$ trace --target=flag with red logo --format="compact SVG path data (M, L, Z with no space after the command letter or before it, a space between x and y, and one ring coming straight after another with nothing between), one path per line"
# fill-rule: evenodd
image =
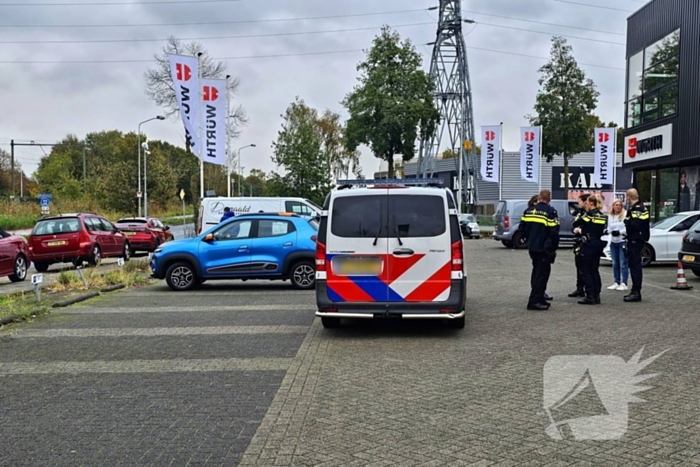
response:
M482 126L481 167L480 173L483 181L494 182L499 182L500 157L501 155L500 140L501 126Z
M195 155L200 152L199 133L199 119L200 115L199 110L199 94L198 61L197 57L168 54L172 81L175 92L179 110L182 118L186 133L186 138Z
M521 174L521 178L526 181L535 183L539 183L538 177L539 173L540 156L540 127L521 127L521 158L520 162Z
M202 110L204 114L204 119L203 138L204 142L203 146L202 161L218 165L227 165L226 150L226 120L227 106L226 93L227 91L225 79L202 79Z
M595 161L593 182L600 185L613 185L613 174L615 159L615 128L596 128L594 136L595 140Z

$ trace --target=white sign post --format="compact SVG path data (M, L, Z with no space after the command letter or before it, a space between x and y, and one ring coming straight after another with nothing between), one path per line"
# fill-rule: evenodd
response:
M118 267L123 267L124 263L124 258L118 258L117 263Z
M36 294L37 302L41 302L40 290L39 286L43 281L43 275L41 274L34 274L36 275L32 275L31 281L34 286L35 294Z

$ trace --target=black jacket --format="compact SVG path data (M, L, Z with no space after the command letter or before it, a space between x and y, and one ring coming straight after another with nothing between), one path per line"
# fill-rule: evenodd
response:
M585 257L591 257L593 258L602 256L606 243L600 239L604 234L607 224L607 216L597 209L586 212L582 212L574 222L574 227L581 227L581 241L575 249L576 254L579 254Z
M627 234L627 240L632 241L648 241L650 237L650 216L648 211L642 203L638 201L629 208L625 219L625 223Z
M534 206L526 209L521 218L519 229L527 240L528 249L532 252L540 253L543 252L550 254L554 253L558 247L559 239L559 229L560 224L557 211L548 204L540 202Z

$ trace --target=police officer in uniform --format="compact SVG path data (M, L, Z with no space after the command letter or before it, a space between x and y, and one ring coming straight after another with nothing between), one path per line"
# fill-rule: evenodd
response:
M636 189L629 189L626 194L628 202L631 205L627 211L625 222L627 237L627 242L628 262L632 284L631 293L623 297L625 302L638 302L642 300L641 293L643 275L642 270L642 251L645 244L650 239L650 218L649 213L645 206L640 202L638 193Z
M523 229L533 266L531 281L531 292L526 309L543 311L549 309L550 305L545 299L548 280L551 272L551 265L555 259L559 241L559 221L557 211L549 205L552 193L548 190L542 190L539 195L539 202L525 210L520 221Z
M582 245L581 240L581 235L576 234L574 238L574 255L576 270L576 274L577 278L576 283L576 290L567 295L570 297L584 297L585 280L582 272L581 261L581 257L578 253ZM586 203L590 194L588 193L584 193L579 196L579 206L576 212L575 218L577 221L579 217L586 212Z
M581 236L581 246L577 254L581 259L581 265L585 283L585 297L579 300L579 304L588 305L601 304L600 295L602 284L599 272L600 260L606 243L601 238L604 234L607 224L607 215L602 213L603 202L600 195L592 194L587 198L587 210L574 221L574 232Z

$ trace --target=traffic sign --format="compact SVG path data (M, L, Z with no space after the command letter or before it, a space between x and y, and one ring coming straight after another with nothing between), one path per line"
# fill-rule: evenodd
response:
M179 195L181 200L184 200L185 196L185 192L184 189L181 189Z
M43 197L40 201L41 206L44 207L48 208L50 204L50 199L48 198Z
M467 150L471 150L472 146L472 142L469 140L465 140L464 143L464 149Z
M41 274L33 274L31 280L33 285L35 285L39 284L43 282L43 275Z
M142 198L142 194L143 195L141 191L138 191L137 194L137 198Z
M117 263L118 267L122 267L124 264L124 259L122 258L118 258Z

